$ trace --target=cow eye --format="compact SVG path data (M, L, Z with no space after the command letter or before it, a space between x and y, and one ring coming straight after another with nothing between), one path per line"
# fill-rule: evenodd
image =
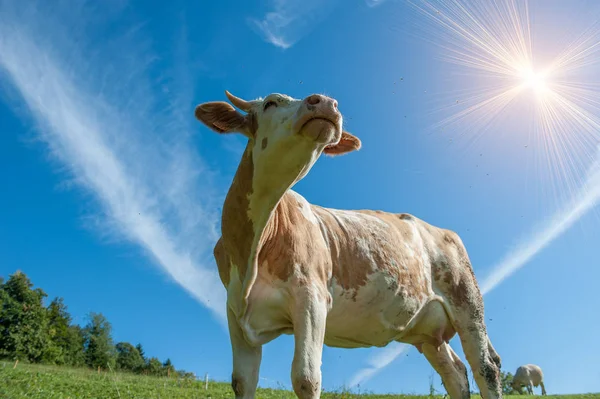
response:
M269 107L273 106L277 107L277 103L273 101L268 101L266 104L265 102L264 109L262 110L266 111Z

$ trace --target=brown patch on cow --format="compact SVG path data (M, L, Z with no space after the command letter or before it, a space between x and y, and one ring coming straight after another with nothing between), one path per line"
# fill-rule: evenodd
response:
M376 271L388 274L396 284L395 290L409 296L419 296L428 292L423 266L423 260L419 255L411 256L407 254L402 243L406 241L411 242L416 233L410 225L411 221L401 220L398 215L379 211L360 210L355 213L372 216L383 222L383 226L375 221L365 221L365 223L340 222L336 217L336 211L321 207L312 206L324 227L324 233L328 238L333 264L332 275L345 291L350 294L350 299L356 300L359 288L367 284L369 276Z
M441 248L444 255L441 259L436 260L432 265L432 272L434 280L438 286L445 294L454 306L468 310L472 319L483 321L483 299L480 291L466 250L459 236L453 231L442 229L437 229L431 233L437 238L437 245Z
M268 138L267 137L263 138L263 139L261 143L261 149L263 150L267 147L268 143Z
M252 141L249 141L241 160L226 198L223 206L221 227L222 233L222 244L225 251L238 269L241 278L243 279L245 275L250 254L254 235L254 230L252 221L248 218L247 211L249 204L249 196L252 192L252 183L254 168L252 157Z
M252 193L252 184L254 169L252 158L252 149L254 142L251 138L248 142L239 164L235 175L224 202L222 213L221 227L222 235L214 250L214 255L218 265L220 277L224 284L228 284L230 276L231 261L237 268L241 279L244 280L250 255L254 233L254 226L247 214L249 203L249 197ZM244 116L248 137L254 137L258 128L258 124L256 116L252 111Z
M354 289L353 298L356 299L356 291L362 286L366 285L368 276L373 271L356 256L356 247L353 241L352 232L347 231L335 218L330 210L317 206L312 206L315 213L325 227L324 233L328 238L330 254L332 261L332 275L346 292Z
M225 250L223 246L223 241L220 237L214 248L213 253L217 265L220 278L225 287L228 285L230 280L230 264L229 259Z
M455 245L457 244L456 241L455 233L453 233L449 231L444 231L443 236L444 242L448 244Z
M454 278L450 277L452 273L448 272L444 280L447 284L447 289L450 299L455 306L462 307L470 303L470 299L472 294L472 284L470 284L464 276L459 276L457 283L453 282Z
M412 215L404 213L402 213L397 215L399 219L404 220L412 220L415 218Z
M301 203L291 193L286 193L280 201L263 233L263 243L260 249L258 257L259 266L266 265L264 271L282 281L287 281L293 276L296 283L306 285L310 281L320 281L324 283L327 281L327 271L331 266L331 260L326 257L326 248L318 245L320 234L319 228L304 217L300 210Z

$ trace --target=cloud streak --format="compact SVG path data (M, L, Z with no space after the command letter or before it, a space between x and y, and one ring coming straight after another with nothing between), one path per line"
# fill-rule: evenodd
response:
M368 366L360 370L353 375L349 383L349 387L353 388L366 382L384 368L393 362L397 358L411 349L409 345L396 342L392 342L384 349L376 353L367 360Z
M189 148L189 125L179 106L187 99L170 94L168 88L177 82L157 81L151 77L151 66L154 58L137 29L124 32L122 36L105 38L100 45L86 34L97 21L97 11L86 8L90 5L45 5L41 3L18 6L12 1L0 1L0 79L10 86L9 92L16 95L10 103L16 107L24 103L29 118L37 128L38 138L46 144L53 159L68 171L75 184L93 197L100 208L95 217L100 232L109 231L141 247L169 277L215 314L220 323L225 319L225 292L210 258L209 238L216 241L217 219L213 204L215 190L210 181L212 174ZM78 37L79 46L74 44L73 37Z
M529 239L521 240L521 244L507 255L504 259L492 268L492 272L487 276L481 284L481 290L484 295L490 292L522 267L563 233L567 230L583 216L597 205L600 200L600 154L590 169L585 182L579 191L567 205L550 217L548 223L534 231Z
M332 11L338 0L271 0L271 9L260 19L252 18L248 18L248 24L264 41L285 50L291 47L306 35Z

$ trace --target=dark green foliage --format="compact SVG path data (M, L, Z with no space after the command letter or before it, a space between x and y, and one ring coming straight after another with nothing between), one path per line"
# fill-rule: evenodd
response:
M136 348L138 351L140 355L144 361L145 362L146 360L145 353L141 344L139 342L136 346Z
M62 365L64 364L73 365L81 365L84 363L83 350L83 337L81 329L77 326L71 326L71 318L64 303L63 298L55 298L48 307L48 328L49 344L44 355L43 362L46 363Z
M91 312L89 316L89 321L84 330L85 361L88 366L94 368L109 369L115 367L116 353L112 340L111 333L112 327L106 318L100 313Z
M0 287L0 356L36 362L42 361L45 353L48 349L49 341L47 326L48 319L46 310L43 305L43 300L47 295L40 289L32 289L33 285L27 276L18 270L4 283Z
M138 349L131 344L126 342L121 342L116 345L117 356L116 363L118 369L128 371L134 372L138 372L143 371L144 365L145 367L145 362Z
M193 374L182 371L176 371L169 358L163 364L156 358L147 360L141 344L134 346L126 341L114 345L111 334L111 324L101 313L89 313L89 323L83 328L73 322L62 297L56 298L46 308L44 304L45 292L38 288L34 289L32 283L24 273L18 271L5 280L0 276L0 358L47 364L78 366L87 366L103 370L119 368L124 371L161 376L193 378Z
M151 375L158 376L162 374L162 364L159 359L155 358L157 357L153 357L149 359L148 359L147 363L145 367L145 373L149 375Z
M168 376L175 376L176 374L175 369L170 359L167 359L163 364L162 370L162 374Z
M85 357L84 348L85 338L83 329L78 325L70 325L69 329L67 345L68 360L68 364L75 366L81 366L85 365Z

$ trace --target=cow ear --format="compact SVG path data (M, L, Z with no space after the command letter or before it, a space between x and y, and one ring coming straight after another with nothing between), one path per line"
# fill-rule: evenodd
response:
M328 155L333 156L341 155L357 150L361 149L361 141L355 136L349 133L344 131L340 140L337 144L331 145L326 146L323 152Z
M241 114L232 106L228 103L224 102L208 102L198 105L195 109L195 115L198 120L214 131L223 134L236 132L241 133L250 138L253 138L253 124L251 114L245 115Z

